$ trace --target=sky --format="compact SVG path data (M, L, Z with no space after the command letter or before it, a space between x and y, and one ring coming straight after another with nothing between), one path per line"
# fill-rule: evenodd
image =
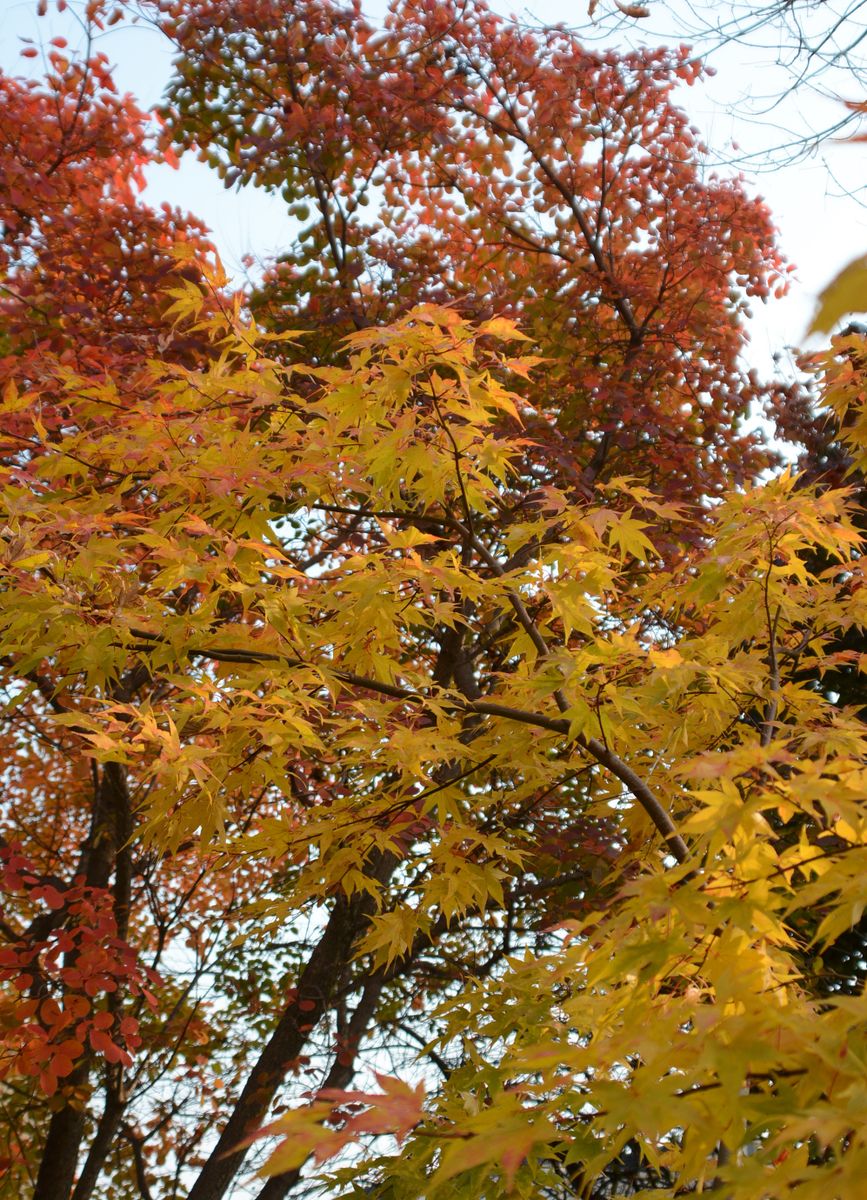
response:
M736 43L707 31L699 40L692 35L698 27L724 27L738 16L739 6L709 2L704 10L682 0L648 0L651 16L641 21L618 16L614 0L599 0L596 21L588 21L587 0L533 0L529 8L495 0L492 6L528 22L562 22L582 30L588 41L615 45L688 43L702 46L715 75L702 84L680 90L679 101L710 146L710 161L719 171L744 173L749 190L766 198L779 230L783 251L797 269L789 297L756 306L750 325L750 362L764 372L772 370L775 355L784 376L793 369L789 348L803 344L817 294L846 263L867 252L867 145L824 139L805 157L780 148L793 139L797 144L836 124L846 113L842 100L867 99L867 84L847 68L823 72L812 84L791 87L799 70L816 66L820 57L791 59L791 35L780 24L767 24ZM245 254L264 261L280 251L292 237L283 201L251 188L227 192L214 174L187 155L177 172L165 166L150 168L146 198L154 205L165 200L199 215L210 228L229 271L239 272ZM145 108L158 103L171 71L171 49L161 35L143 25L132 28L121 25L107 32L100 46L115 66L119 89L132 92ZM20 59L23 36L42 43L59 32L71 38L68 14L37 18L35 0L0 0L0 68L10 73L31 73L37 60ZM857 5L856 0L823 0L803 33L808 43L818 46L830 27L838 5ZM858 17L842 26L837 38L858 37ZM374 21L384 10L384 0L369 0L364 9ZM756 8L767 10L766 0L754 0Z

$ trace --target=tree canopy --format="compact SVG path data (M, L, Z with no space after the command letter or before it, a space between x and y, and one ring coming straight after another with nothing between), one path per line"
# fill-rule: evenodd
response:
M3 794L0 823L0 1196L55 1200L324 1196L593 1198L653 1193L844 1199L858 1193L867 1163L862 921L867 850L864 707L840 691L865 665L861 481L867 457L864 338L850 328L814 361L821 411L802 387L766 384L742 365L748 307L787 285L769 214L738 179L714 176L675 95L698 70L686 50L596 53L563 28L522 29L481 4L397 0L378 29L355 6L270 0L180 0L145 6L178 55L155 140L135 101L118 95L95 36L116 13L90 0L84 58L54 43L41 81L1 76L0 647ZM143 204L137 184L147 163L196 151L228 182L282 193L298 237L253 289L232 283L196 219ZM755 413L800 436L806 471L784 470Z

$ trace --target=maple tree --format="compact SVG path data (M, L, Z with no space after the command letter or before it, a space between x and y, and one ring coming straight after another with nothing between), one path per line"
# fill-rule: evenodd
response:
M145 5L179 48L157 153L198 148L228 179L284 189L300 238L250 296L233 291L196 221L144 206L134 184L150 153L141 112L115 93L103 57L55 55L44 83L2 78L9 119L0 125L0 214L5 236L0 645L5 776L0 849L2 1197L281 1197L317 1183L328 1195L561 1197L718 1190L729 1197L854 1195L863 1172L864 999L833 955L863 913L864 721L821 682L865 660L841 641L866 622L855 491L778 472L754 482L775 456L743 423L756 402L791 421L801 397L761 386L739 363L746 304L785 282L767 212L735 181L704 175L699 142L672 95L696 70L683 52L590 55L563 29L523 31L479 5L398 4L378 32L353 8L243 0ZM866 459L864 364L843 338L824 362L827 407L857 471ZM91 2L84 17L94 31L113 15Z
M765 206L747 196L739 183L701 170L699 136L673 102L672 91L699 75L687 49L621 55L589 52L566 30L522 31L481 5L396 4L378 33L363 19L357 6L295 5L289 21L275 4L212 3L165 5L164 26L180 48L179 70L169 90L164 143L179 150L196 147L230 184L252 182L282 192L301 226L296 245L279 260L253 304L256 315L273 327L314 327L326 357L336 335L399 315L418 300L459 302L465 314L513 316L549 361L544 383L558 416L547 453L581 458L589 483L601 468L650 480L658 491L679 498L718 491L725 471L744 480L764 464L763 451L740 426L752 403L765 399L738 360L745 336L739 319L750 301L785 285Z
M145 144L147 118L129 96L118 96L104 53L94 51L82 62L72 57L63 37L56 37L46 51L47 74L43 81L0 78L0 140L4 169L0 211L3 232L0 266L4 273L3 300L4 338L17 355L48 347L79 367L97 372L126 353L139 356L159 350L162 331L155 320L162 292L179 270L171 250L182 241L207 258L208 243L199 224L167 206L155 213L136 197L144 184L142 170L150 155ZM35 47L25 47L24 54L37 53Z

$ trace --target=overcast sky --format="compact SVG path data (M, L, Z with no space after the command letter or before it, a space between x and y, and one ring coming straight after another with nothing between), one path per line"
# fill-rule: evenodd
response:
M845 113L841 99L866 99L856 78L845 70L821 76L824 97L808 86L792 90L793 72L776 61L787 56L787 35L777 26L767 26L750 37L751 45L705 41L716 75L705 83L680 92L680 101L708 143L722 170L743 170L750 189L766 197L779 228L782 248L798 269L790 298L758 306L751 324L754 364L768 370L773 354L802 341L817 293L843 264L867 251L867 145L822 143L812 155L793 161L779 146L830 127ZM283 201L250 188L241 193L225 191L217 178L203 166L189 159L176 172L164 167L151 169L147 197L152 204L167 200L197 214L208 223L228 268L237 270L245 253L265 260L285 246L291 235ZM724 24L737 12L736 6L711 4L702 13L678 0L668 6L653 0L648 20L587 23L586 0L535 0L531 8L499 3L493 6L527 20L562 22L585 28L588 39L604 38L609 44L693 41L688 32L707 19ZM152 29L120 27L110 30L100 45L115 65L119 88L132 92L146 108L158 101L171 71L171 47ZM36 0L0 0L0 66L9 73L31 73L37 60L20 59L21 36L44 41L58 32L70 36L68 16L36 17ZM836 0L825 0L813 18L818 35L827 30ZM386 6L375 0L364 7L374 20ZM613 5L613 0L600 0L600 9ZM765 0L755 0L756 8L766 8Z

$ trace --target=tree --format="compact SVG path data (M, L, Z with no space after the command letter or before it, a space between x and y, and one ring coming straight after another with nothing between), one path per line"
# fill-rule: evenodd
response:
M4 171L0 206L2 293L5 350L13 352L7 363L49 348L79 369L98 374L126 354L136 357L159 351L159 307L163 290L177 281L178 265L172 249L183 242L207 259L210 247L198 222L166 207L156 214L136 197L144 185L142 170L152 155L146 144L146 116L129 96L118 96L104 54L93 49L82 62L72 57L63 37L56 37L46 50L47 73L43 83L0 77L0 149ZM24 55L37 55L36 47L24 47Z
M41 90L3 81L22 108L39 100L40 136L63 145L87 127L51 219L27 215L27 248L7 263L10 303L39 294L53 320L9 323L2 416L3 590L2 1022L3 1196L282 1197L339 1163L329 1194L595 1196L640 1189L811 1196L850 1195L862 1169L863 999L822 987L821 951L861 917L864 724L813 683L839 663L829 644L864 621L859 537L843 489L810 489L785 473L758 487L749 478L773 458L738 422L761 389L738 365L743 305L781 278L766 214L733 182L702 178L700 147L671 100L672 80L692 71L680 55L589 56L563 30L519 34L481 7L403 7L380 37L351 9L260 4L173 5L162 15L181 52L163 137L319 207L299 244L253 297L235 296L195 225L152 215L110 170L110 89L94 94L92 67L64 66ZM143 240L95 262L69 254L60 285L53 232L77 228L77 177L150 232ZM49 196L56 174L9 133L2 172ZM862 391L831 394L855 460L864 456ZM127 288L123 306L84 286L96 270ZM361 224L362 198L375 188L380 216ZM454 170L460 207L441 198L446 172ZM268 1179L250 1184L246 1168L268 1161ZM110 247L115 211L108 202L101 246Z
M196 147L228 185L254 183L281 193L300 226L297 243L277 263L253 303L257 316L271 327L317 328L316 355L328 359L335 340L350 330L398 316L419 301L459 303L466 316L511 315L550 361L544 385L557 430L547 450L581 463L590 484L601 469L641 478L675 500L713 494L727 472L744 481L767 463L767 451L741 429L750 407L769 399L739 362L748 303L786 285L767 210L734 181L704 171L699 136L673 102L672 92L700 74L687 50L590 53L566 30L523 31L479 4L398 3L379 32L366 23L357 6L295 4L289 20L279 4L211 1L161 5L163 26L178 46L177 70L164 113L164 145L180 151Z

